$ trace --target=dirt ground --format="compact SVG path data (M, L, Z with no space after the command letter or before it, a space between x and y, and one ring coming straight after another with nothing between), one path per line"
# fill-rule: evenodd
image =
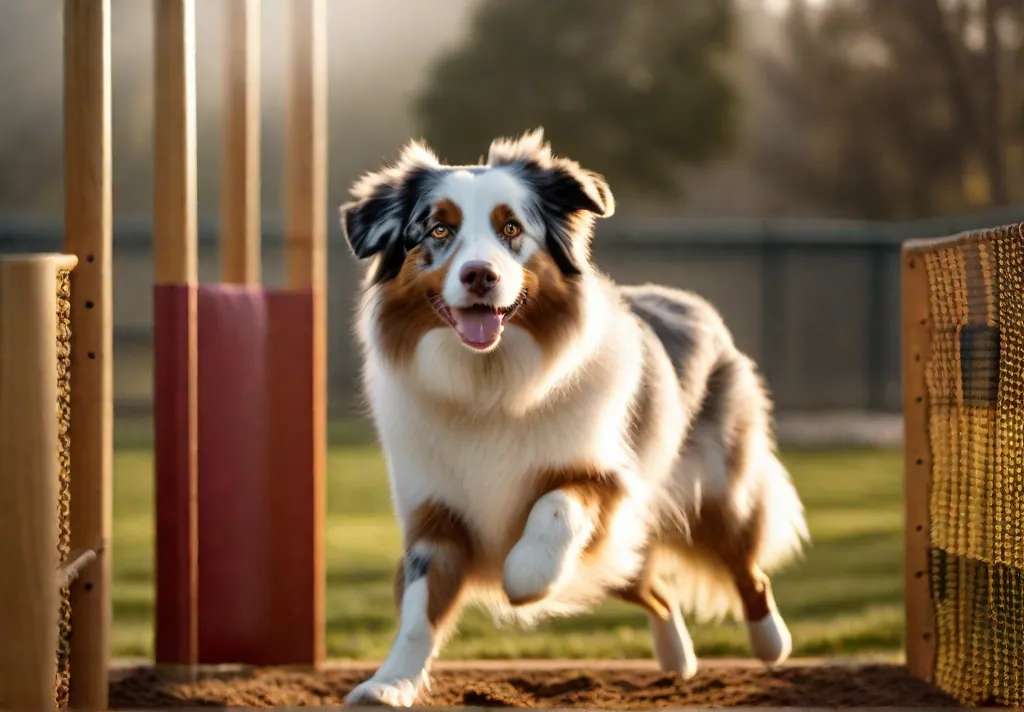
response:
M755 706L788 707L920 707L957 706L955 701L929 685L910 676L901 665L873 664L853 665L791 665L771 671L751 666L707 666L689 681L651 669L624 668L562 668L554 670L446 669L435 672L430 693L419 702L424 706L437 706L639 709L692 706L706 707ZM176 681L148 667L129 671L112 682L111 705L116 709L197 706L264 707L340 705L348 690L369 676L366 670L329 669L313 673L266 668L227 674L205 674L188 682Z

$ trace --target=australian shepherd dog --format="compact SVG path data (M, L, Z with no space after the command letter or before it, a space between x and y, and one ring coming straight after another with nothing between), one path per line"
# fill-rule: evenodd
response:
M776 607L767 573L799 554L808 538L801 500L776 453L769 398L753 361L737 349L716 308L692 293L655 285L619 286L591 264L589 245L595 218L611 216L615 202L605 178L555 154L539 130L493 142L485 164L446 166L422 143L410 143L397 163L359 179L339 213L349 246L366 267L356 324L363 353L363 386L387 463L390 488L405 547L394 578L399 627L388 656L373 676L350 693L347 704L413 705L429 681L428 670L466 603L485 604L502 620L525 622L583 611L609 596L634 603L647 614L659 667L689 678L698 665L682 612L716 618L731 614L744 618L753 655L771 665L787 658L792 638Z

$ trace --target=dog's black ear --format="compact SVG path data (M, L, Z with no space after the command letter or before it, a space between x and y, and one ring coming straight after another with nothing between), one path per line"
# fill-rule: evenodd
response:
M373 282L378 283L394 278L400 270L408 251L413 245L409 244L406 233L412 212L417 202L427 190L427 183L440 166L435 156L421 143L411 143L404 151L398 164L363 176L353 185L351 192L355 200L341 205L339 212L341 227L352 252L361 260L378 257Z
M555 160L551 166L537 170L534 174L533 181L541 206L540 212L547 227L546 242L547 250L563 274L573 277L582 273L582 262L586 260L594 217L607 217L614 213L614 201L609 188L603 177L580 168L575 162Z
M610 217L615 211L614 197L604 176L582 168L576 161L553 156L549 142L544 140L542 127L514 139L497 139L490 145L489 164L510 166L531 186L538 202L538 211L547 228L546 240L548 251L563 273L570 275L580 274L582 270L580 263L586 256L593 218L598 217Z
M581 168L574 162L560 159L556 159L549 168L537 168L531 180L538 192L538 196L549 209L563 215L569 215L582 211L603 218L613 216L615 209L615 202L609 186L603 176Z

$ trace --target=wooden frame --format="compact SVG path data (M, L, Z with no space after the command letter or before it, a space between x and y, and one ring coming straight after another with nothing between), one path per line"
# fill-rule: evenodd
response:
M916 676L929 681L933 681L935 658L935 617L930 588L930 543L929 496L932 465L929 435L928 400L925 371L930 352L931 319L929 282L924 257L924 243L907 242L901 253L902 292L903 384L905 442L904 450L905 462L904 500L905 504L905 651L908 670Z
M110 0L64 0L65 255L22 255L0 260L0 490L6 504L0 520L0 541L16 541L19 545L0 548L0 570L18 572L0 584L0 706L29 709L53 708L60 586L69 584L75 631L70 643L71 707L97 711L108 708L111 551L112 382L112 228ZM194 494L197 457L195 290L197 279L195 60L194 0L158 0L156 7L156 177L154 195L154 277L157 285L185 285L188 291L184 344L186 459ZM291 94L286 172L288 289L313 295L313 504L322 520L326 427L326 323L325 319L326 181L326 1L296 0L293 4ZM232 21L226 27L229 77L227 83L222 266L225 282L259 285L259 0L231 0ZM57 572L52 565L57 546L56 507L59 467L57 455L56 280L58 270L71 270L71 393L74 434L71 440L71 554ZM323 626L323 521L314 523L314 602ZM314 637L313 663L323 660L323 631ZM196 521L193 501L188 528L195 549ZM196 635L184 644L195 662ZM186 582L194 609L196 577Z

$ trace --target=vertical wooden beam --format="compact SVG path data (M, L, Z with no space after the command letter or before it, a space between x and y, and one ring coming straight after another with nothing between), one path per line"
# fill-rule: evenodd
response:
M312 547L312 583L315 630L311 654L313 663L321 663L325 656L324 588L325 584L324 545L327 391L326 259L327 117L327 9L326 0L291 0L290 5L290 65L287 113L287 146L285 172L285 238L286 286L292 290L309 290L312 297L312 394L312 446L311 498L313 510L312 540L305 545ZM284 486L273 478L271 484L272 498L275 487Z
M911 673L927 681L933 681L936 648L935 617L930 585L930 541L929 496L932 463L929 435L929 408L925 369L930 355L931 314L929 281L923 253L907 243L902 250L902 314L903 388L905 439L905 615L906 619L905 648L907 667Z
M113 338L110 11L109 0L64 0L65 251L77 255L80 264L71 275L71 401L72 423L71 450L71 545L73 549L97 549L98 557L71 586L70 597L75 629L70 645L70 706L81 709L106 709L108 700L111 553L111 475L113 444L112 379Z
M154 204L154 270L156 283L193 284L197 281L197 233L195 35L194 0L157 0L155 18L155 53L156 82Z
M327 155L326 0L291 0L291 57L287 111L287 148L285 172L286 207L285 254L288 287L295 289L311 288L322 292L325 286Z
M260 0L228 0L225 4L225 95L223 156L221 196L221 273L223 282L253 285L260 283L260 251L261 245L260 212Z
M197 376L197 230L195 36L194 0L157 0L155 7L155 80L156 84L154 218L155 335L155 385L157 560L156 580L157 592L156 656L159 663L195 664L198 660L197 600L198 572L197 467L198 447Z
M57 512L59 467L57 456L58 425L55 410L58 395L56 369L56 314L55 265L52 258L0 259L0 458L0 647L0 709L40 711L54 708L58 633L57 540ZM96 631L94 627L85 629L88 636ZM87 608L86 617L95 612Z

